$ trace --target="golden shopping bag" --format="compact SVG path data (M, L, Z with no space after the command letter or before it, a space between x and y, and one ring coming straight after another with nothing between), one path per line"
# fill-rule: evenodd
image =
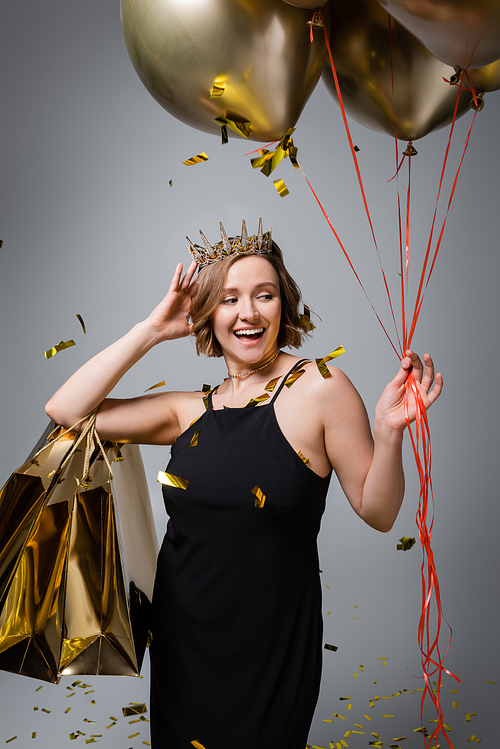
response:
M148 616L156 565L157 543L144 470L138 445L101 444L93 430L86 436L88 450L76 444L77 434L61 433L47 447L14 473L0 494L0 539L7 540L0 553L0 669L57 682L61 674L106 674L139 675L148 633ZM112 461L112 478L108 467Z

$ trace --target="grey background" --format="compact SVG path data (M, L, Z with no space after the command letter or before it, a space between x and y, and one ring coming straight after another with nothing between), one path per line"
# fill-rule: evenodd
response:
M360 391L372 416L380 392L399 365L300 173L284 162L270 180L252 170L245 155L259 144L233 139L222 148L219 139L186 127L162 110L144 90L127 56L121 33L118 1L4 0L0 8L1 102L1 226L0 283L2 388L0 394L2 484L23 460L47 424L42 406L57 386L84 361L146 316L165 292L177 260L187 260L185 234L196 240L198 228L216 240L220 219L230 233L237 233L244 216L253 232L261 215L281 247L308 303L322 319L303 354L323 356L342 342L348 352L338 361ZM498 495L497 472L499 259L498 244L498 94L490 94L475 124L437 266L428 290L414 346L432 352L446 380L444 395L431 412L436 510L433 543L446 619L454 629L446 664L463 682L443 677L442 703L455 747L472 746L466 739L475 734L486 748L494 746L499 687L486 682L500 681L498 637ZM325 641L339 646L336 653L325 651L324 683L309 743L327 748L357 722L366 733L348 737L349 748L366 747L376 731L386 745L405 734L404 749L421 746L418 693L398 696L369 708L368 699L422 687L416 631L420 607L420 550L395 551L399 537L416 535L417 484L413 459L406 443L407 495L394 529L386 536L369 529L354 515L334 481L320 537L325 606ZM105 747L138 747L149 738L147 723L129 725L122 716L115 727L106 728L129 701L148 702L148 659L141 679L87 677L88 688L67 699L69 679L42 687L34 680L1 672L0 743L18 735L12 746L70 746L69 733L78 729ZM295 137L301 164L326 207L373 300L389 325L386 301L338 109L320 82L299 122ZM390 138L351 124L387 275L396 299L398 280L395 182L386 183L394 172L394 144ZM116 393L134 396L163 378L171 389L199 388L204 381L214 384L226 374L220 360L197 359L190 339L155 349L124 378ZM411 258L415 278L430 224L447 133L439 130L416 144L420 154L413 162ZM166 523L156 476L168 460L167 448L143 449L159 536ZM450 157L456 169L471 117L460 119ZM42 351L71 337L78 345L46 361ZM187 168L181 161L204 150L211 157L207 163ZM283 176L291 195L281 200L271 182ZM426 708L423 722L432 729L433 710ZM89 332L84 337L75 313L83 316ZM342 696L352 697L352 709L347 712ZM468 724L464 712L477 713Z

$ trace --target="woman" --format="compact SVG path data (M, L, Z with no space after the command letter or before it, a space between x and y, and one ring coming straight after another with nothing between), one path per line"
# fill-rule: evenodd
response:
M179 263L166 296L148 318L81 368L52 398L45 410L58 423L69 427L101 403L96 424L102 439L174 446L163 489L169 524L159 557L153 600L151 714L152 741L155 749L190 749L192 745L213 749L304 749L319 690L322 650L321 596L316 539L333 468L354 511L372 527L387 533L396 519L404 494L401 448L407 415L413 421L416 412L410 398L405 416L405 383L411 370L427 409L442 392L442 375L435 375L431 358L425 354L425 370L417 355L407 350L398 373L384 390L376 409L373 439L362 399L346 376L336 367L323 368L280 350L282 346L299 346L308 328L298 309L301 294L284 267L281 252L267 232L248 237L244 222L241 236L228 239L221 225L222 241L212 247L203 235L204 247L190 244L195 259L183 277ZM127 370L159 342L195 335L198 353L224 357L229 377L210 393L170 392L123 400L106 397Z

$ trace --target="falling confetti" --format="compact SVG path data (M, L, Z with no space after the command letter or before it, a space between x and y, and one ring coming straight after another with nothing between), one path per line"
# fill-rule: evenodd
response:
M206 153L202 152L201 153L184 161L183 160L183 164L188 165L188 166L193 165L207 161L209 158Z
M59 352L72 346L76 345L75 340L71 339L67 341L62 341L44 352L45 359L49 359L56 355Z

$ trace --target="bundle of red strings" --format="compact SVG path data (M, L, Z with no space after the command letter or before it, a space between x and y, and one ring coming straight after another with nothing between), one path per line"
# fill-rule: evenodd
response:
M444 667L443 662L450 645L452 632L449 627L449 638L444 654L440 646L443 618L440 589L431 543L433 528L434 504L431 473L431 439L426 410L412 373L406 381L406 413L409 432L419 478L420 488L416 520L423 553L421 569L422 609L418 624L418 643L420 651L424 683L421 705L421 722L426 699L430 698L434 704L437 716L437 726L430 736L423 732L425 747L437 746L441 734L451 748L452 746L444 728L443 713L440 702L441 679L444 672L459 681L457 677ZM319 199L301 167L299 166L349 265L354 273L395 353L401 359L410 347L425 295L441 244L451 204L469 141L475 115L472 120L465 142L462 156L451 188L445 213L437 239L433 245L439 205L464 76L459 81L455 108L443 162L435 206L411 319L407 320L409 303L409 240L412 148L410 143L407 151L408 179L405 226L403 232L399 183L397 187L401 289L401 335L399 334L390 291L381 260L359 166L346 115L326 29L320 10L316 10L311 21L311 40L316 19L322 23L337 95L369 225L378 259L396 333L397 343L393 342L374 307L348 254ZM408 398L415 400L416 418L414 425L410 425L407 408ZM398 180L404 157L398 165L397 131L395 126L396 170L394 177ZM475 102L476 94L470 86ZM434 689L431 679L436 678Z

